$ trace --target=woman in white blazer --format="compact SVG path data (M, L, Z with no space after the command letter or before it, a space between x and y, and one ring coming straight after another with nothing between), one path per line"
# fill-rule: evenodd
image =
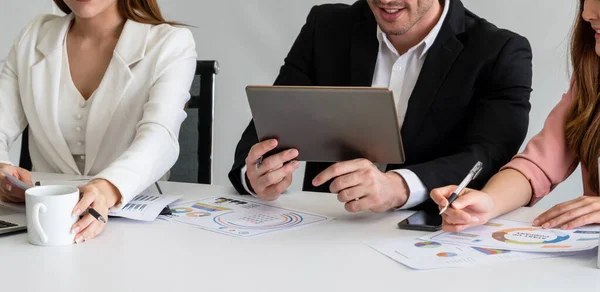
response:
M194 39L188 29L175 27L163 19L155 0L53 0L68 16L42 15L31 22L15 40L0 75L0 168L31 185L30 173L10 164L8 152L14 141L29 125L29 148L34 171L93 176L89 183L81 187L82 198L73 211L74 216L84 215L72 228L77 243L93 238L104 229L104 225L85 212L91 206L107 219L108 208L119 208L167 173L179 155L178 135L181 124L186 117L185 108L196 65L196 55ZM0 200L23 203L24 193L11 185L6 178L0 176Z

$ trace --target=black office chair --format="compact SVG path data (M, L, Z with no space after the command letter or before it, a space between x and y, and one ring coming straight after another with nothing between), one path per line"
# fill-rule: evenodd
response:
M213 163L212 159L213 147L214 113L214 105L216 76L219 72L218 61L198 61L194 80L190 91L191 97L186 110L188 116L182 125L179 138L180 148L180 156L170 172L170 181L208 184L212 184L212 175Z
M30 171L32 170L32 164L29 151L28 144L28 127L26 127L22 135L22 142L21 146L20 155L19 165L20 167Z
M188 104L186 111L188 115L182 126L179 138L180 148L180 156L170 172L170 181L210 184L212 183L212 174L213 164L212 159L213 145L215 80L219 70L218 61L197 61L197 64L194 81L190 90L191 98ZM23 133L19 167L31 170L32 166L28 145L28 127Z

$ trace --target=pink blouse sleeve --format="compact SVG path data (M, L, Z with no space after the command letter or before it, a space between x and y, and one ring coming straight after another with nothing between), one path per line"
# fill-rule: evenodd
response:
M526 177L532 186L533 193L533 197L530 205L536 204L539 200L549 193L560 183L567 179L574 171L578 164L575 153L569 149L567 143L565 135L565 125L567 114L571 107L574 101L573 92L571 88L562 98L548 116L542 130L529 141L523 153L517 155L505 166L501 169L513 169L518 171Z

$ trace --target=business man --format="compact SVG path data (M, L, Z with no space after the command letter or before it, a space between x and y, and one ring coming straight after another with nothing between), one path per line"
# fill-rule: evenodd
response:
M527 132L532 73L532 55L530 45L524 37L497 27L467 10L459 0L361 0L352 5L334 4L317 6L312 9L277 78L275 85L334 86L372 86L392 88L396 101L406 157L404 165L389 165L382 171L371 162L364 159L335 163L307 163L303 190L336 193L349 212L369 211L382 212L397 208L437 209L428 198L429 190L442 186L459 183L478 160L484 163L484 170L470 186L479 188L518 151ZM293 149L262 159L262 163L257 166L257 160L278 145L276 140L258 142L254 123L250 122L237 146L234 165L229 175L231 182L240 193L252 193L265 200L274 200L291 185L293 171L298 169L297 150Z

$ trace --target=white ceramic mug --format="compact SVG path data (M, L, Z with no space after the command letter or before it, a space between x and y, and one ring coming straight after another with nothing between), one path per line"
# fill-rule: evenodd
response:
M76 223L79 218L72 216L73 210L80 198L79 189L74 186L58 185L32 187L25 191L26 205L26 216L27 222L28 240L31 244L43 246L54 246L73 244L75 235L71 233L72 226Z

